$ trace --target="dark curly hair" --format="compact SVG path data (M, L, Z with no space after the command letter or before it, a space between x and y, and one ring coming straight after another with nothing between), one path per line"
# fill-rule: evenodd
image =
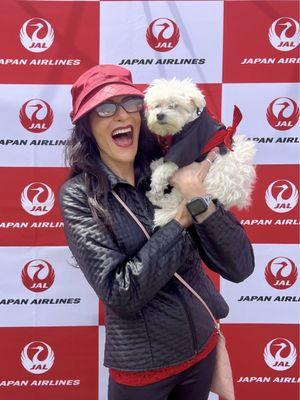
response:
M104 223L111 231L111 225L110 218L107 212L107 200L109 189L109 185L107 176L99 167L99 160L101 159L97 143L91 131L88 114L79 120L73 129L65 149L65 163L70 168L69 179L79 174L83 173L89 207L95 220ZM138 148L134 164L135 171L138 173L147 170L151 161L162 156L162 151L156 138L148 129L144 115L141 111L141 127L139 137Z

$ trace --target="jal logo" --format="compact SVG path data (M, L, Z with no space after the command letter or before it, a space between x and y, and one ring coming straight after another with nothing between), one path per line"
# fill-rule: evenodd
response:
M40 99L31 99L24 103L21 108L19 114L19 118L22 125L25 129L31 132L36 133L41 133L49 129L52 124L53 120L53 111L48 103Z
M39 53L48 50L51 46L54 40L54 31L52 27L49 22L41 18L33 18L26 21L22 26L19 33L21 42L24 47L28 50L35 53Z
M53 351L47 343L39 341L31 342L24 347L21 354L21 361L24 368L28 371L33 374L41 374L45 373L50 370L53 365L55 356Z
M265 278L269 285L276 289L282 290L287 289L292 286L296 282L298 273L295 263L291 259L284 257L276 257L269 261L265 269Z
M274 129L282 131L290 129L294 127L297 123L299 119L299 108L297 104L293 99L286 97L279 97L272 101L268 106L266 116L269 123Z
M23 191L21 195L21 203L24 210L28 213L35 216L39 216L47 214L53 207L55 201L54 194L51 188L47 185L41 182L35 182L26 186Z
M167 18L159 18L153 21L152 21L147 30L146 35L146 39L150 47L155 50L161 52L166 52L172 50L177 44L179 40L180 36L179 29L175 22Z
M39 259L35 259L28 262L24 267L21 274L22 281L25 287L30 290L34 292L42 292L50 288L54 281L55 277L55 273L53 268L50 263L44 260Z
M265 193L265 197L266 203L269 208L275 212L280 213L285 213L291 211L296 205L298 201L298 191L295 185L291 182L287 180L276 180L269 185Z
M275 48L280 51L291 51L299 45L300 41L300 30L299 23L295 19L288 17L283 17L274 21L269 29L269 38L271 45Z
M297 353L294 344L290 341L284 338L277 338L270 341L266 346L264 350L264 359L267 365L271 368L278 371L283 371L291 368L295 364L297 357Z

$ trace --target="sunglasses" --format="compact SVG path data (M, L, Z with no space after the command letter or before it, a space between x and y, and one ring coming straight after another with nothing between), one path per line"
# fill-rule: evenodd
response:
M121 107L128 113L132 113L141 111L143 108L143 99L139 97L135 97L123 101L119 103L115 103L109 102L103 103L96 107L95 107L94 111L96 112L99 117L110 117L116 114L117 110Z

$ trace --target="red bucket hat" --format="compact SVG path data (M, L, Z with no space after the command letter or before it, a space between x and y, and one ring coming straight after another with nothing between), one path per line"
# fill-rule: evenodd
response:
M145 95L135 87L132 81L132 77L130 71L122 67L107 64L105 65L96 65L81 75L74 84L71 89L73 110L70 114L73 125L82 117L98 105L104 102L113 96L124 95L133 95L141 97Z

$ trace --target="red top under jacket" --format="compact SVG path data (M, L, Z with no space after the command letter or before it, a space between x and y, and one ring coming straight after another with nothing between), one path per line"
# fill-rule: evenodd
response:
M217 330L215 330L209 339L207 343L203 349L192 358L178 365L162 368L157 369L149 371L125 371L117 370L110 368L109 372L114 381L120 384L131 386L142 386L157 382L184 371L206 357L215 347L217 343Z

